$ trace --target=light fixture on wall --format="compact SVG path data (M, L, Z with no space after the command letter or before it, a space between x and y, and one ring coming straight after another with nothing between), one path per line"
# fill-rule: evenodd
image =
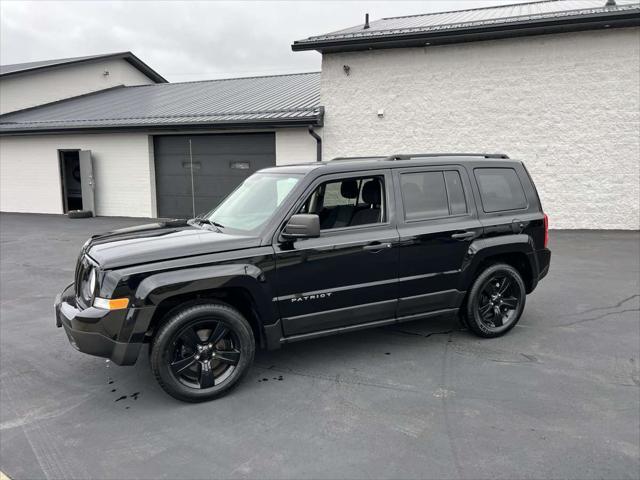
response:
M379 118L384 118L384 109L379 109L377 112L378 119Z
M107 77L108 75L109 77L110 73L108 70L104 70L103 72L103 76Z

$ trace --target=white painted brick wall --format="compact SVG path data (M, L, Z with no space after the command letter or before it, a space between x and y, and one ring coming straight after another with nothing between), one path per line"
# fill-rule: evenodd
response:
M276 161L277 165L282 165L313 162L317 160L316 145L316 141L309 133L307 128L291 128L287 129L280 129L276 131ZM317 133L321 134L321 129L317 129Z
M398 152L501 151L525 162L536 183L553 228L639 229L640 223L640 28L627 28L500 40L435 47L324 54L322 68L321 103L326 109L324 137L325 158L346 155L388 154ZM384 119L378 119L377 112L382 107L385 112ZM351 67L349 77L343 71L343 64Z
M10 212L63 213L58 154L59 149L80 149L92 151L96 188L96 214L102 216L150 217L154 215L153 189L148 135L139 133L123 134L47 135L0 137L0 210Z

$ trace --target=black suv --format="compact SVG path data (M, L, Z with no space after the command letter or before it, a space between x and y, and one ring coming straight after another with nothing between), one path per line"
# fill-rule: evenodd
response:
M533 183L523 164L500 154L420 154L373 158L341 158L326 162L269 168L250 176L211 213L186 221L168 221L92 236L82 248L77 264L74 282L55 301L57 325L64 328L72 345L80 351L108 358L120 365L135 364L143 343L150 343L150 365L161 387L174 397L188 402L216 398L237 384L252 363L256 346L274 350L286 343L384 325L444 315L458 316L471 331L482 337L498 337L513 328L523 312L526 296L548 272L551 252L547 249L548 225Z

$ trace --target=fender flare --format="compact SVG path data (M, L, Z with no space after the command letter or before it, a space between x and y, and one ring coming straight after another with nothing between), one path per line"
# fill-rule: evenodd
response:
M519 253L524 254L532 273L532 289L535 288L539 274L539 268L537 256L535 254L535 247L530 236L525 234L517 234L478 239L472 242L467 252L461 269L460 280L460 286L462 290L466 290L473 280L479 266L486 258L497 255Z
M264 336L264 325L272 323L277 319L277 314L273 310L271 289L262 270L251 264L227 264L190 268L153 274L141 281L136 290L134 296L135 302L146 315L138 315L135 327L135 333L139 334L144 333L148 330L153 314L160 303L176 296L220 289L233 288L243 289L250 295L254 303L258 321L259 334Z

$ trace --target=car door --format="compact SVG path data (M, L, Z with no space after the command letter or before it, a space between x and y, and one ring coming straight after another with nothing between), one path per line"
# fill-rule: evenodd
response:
M459 307L465 294L459 290L459 280L464 259L471 242L482 234L482 227L477 216L469 179L466 170L460 166L452 165L423 168L399 169L394 171L394 178L398 211L398 229L400 237L399 262L399 298L397 316L400 321L418 318L426 313L445 311Z
M311 199L323 188L328 191L331 183L356 180L362 185L374 178L380 179L380 212L379 221L371 221L374 204L367 204L362 192L357 192L354 204L360 213L354 212L352 218L359 217L364 224L354 225L349 223L347 207L334 216L336 228L329 228L325 222L319 237L286 241L278 237L274 243L276 262L277 301L285 336L297 335L365 323L394 321L397 299L398 257L398 234L395 224L395 213L393 207L392 175L388 169L365 173L352 173L324 176L314 182L288 216L310 206ZM315 211L306 213L322 213L323 206L314 205Z

